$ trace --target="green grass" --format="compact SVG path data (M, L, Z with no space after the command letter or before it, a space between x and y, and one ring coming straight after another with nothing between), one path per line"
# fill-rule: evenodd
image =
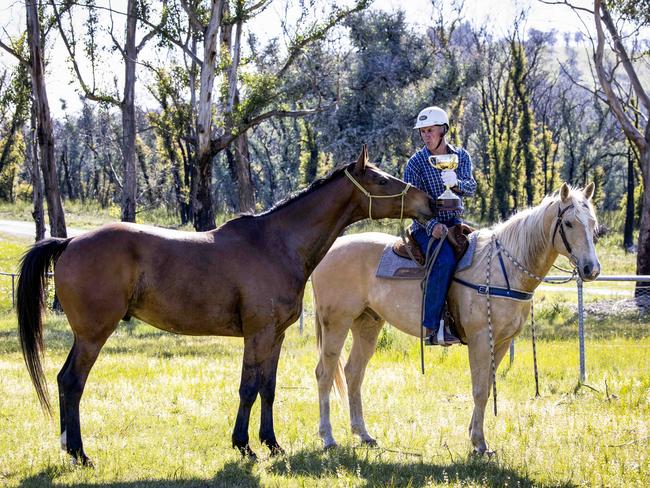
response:
M427 349L425 377L419 373L418 341L387 326L380 336L378 351L369 365L363 391L367 426L382 447L375 449L363 448L349 432L346 407L333 400L332 423L341 448L324 453L318 437L318 401L314 371L317 361L311 311L311 292L305 295L306 319L302 337L296 324L289 329L280 361L275 411L276 433L287 454L272 459L258 441L259 406L256 402L249 431L254 449L262 456L258 463L246 462L229 445L237 409L242 339L175 336L137 322L121 325L106 344L90 376L80 409L86 450L98 465L95 470L73 468L58 448L58 410L51 421L42 415L20 353L10 293L11 279L0 280L0 342L0 486L107 486L111 487L260 486L643 486L650 484L650 334L647 317L635 312L613 316L588 316L586 323L587 385L580 387L577 380L579 366L574 291L551 291L535 294L541 397L535 398L529 327L517 341L514 364L505 361L498 373L498 417L493 417L489 403L485 436L497 455L483 458L472 457L467 431L472 409L471 388L466 348ZM45 367L54 405L56 397L56 377L73 340L64 317L49 314L47 320ZM604 275L633 272L634 257L616 248L612 239L598 245ZM12 270L30 241L7 238L0 240L0 271ZM604 297L586 292L589 304ZM93 220L81 211L78 222ZM375 222L365 229L380 230Z
M42 416L19 351L13 314L0 319L0 419L0 485L15 486L267 486L643 486L650 482L649 424L650 412L650 338L610 338L587 341L588 387L577 388L578 353L576 340L540 340L538 351L542 397L535 398L530 344L519 341L514 365L503 364L498 375L499 416L487 415L486 436L497 454L491 458L473 458L466 432L472 406L468 361L465 348L426 350L427 375L420 375L417 341L388 327L384 333L384 343L369 365L364 388L367 429L380 441L380 449L366 449L348 432L346 408L334 401L332 412L334 432L342 448L323 453L317 434L318 420L317 390L313 372L317 361L310 318L302 337L295 326L289 330L281 358L275 412L276 433L288 454L271 459L256 439L259 422L259 405L254 408L250 430L253 448L263 457L256 465L241 459L229 444L237 407L242 342L238 339L173 336L143 324L121 325L105 346L91 374L81 408L85 447L99 466L94 470L72 468L58 450L58 423ZM46 331L45 371L51 388L71 344L71 335L64 318L50 315Z

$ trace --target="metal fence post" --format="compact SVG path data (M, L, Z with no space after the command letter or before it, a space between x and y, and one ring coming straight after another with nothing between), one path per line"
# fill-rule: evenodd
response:
M299 323L299 332L301 336L303 334L304 320L304 303L302 307L301 306L301 311Z
M581 383L584 383L586 378L585 363L585 352L584 329L584 315L583 292L583 281L579 276L576 281L577 285L578 301L578 328L579 336L580 374L579 379Z
M11 275L12 281L12 309L15 308L15 274L13 274Z
M510 345L509 352L510 365L512 365L514 361L515 350L515 346L514 345L515 340L514 337L511 341Z

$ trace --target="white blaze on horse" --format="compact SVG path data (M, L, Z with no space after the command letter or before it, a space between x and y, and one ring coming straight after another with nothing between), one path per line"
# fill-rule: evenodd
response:
M320 359L316 369L320 404L320 435L326 448L336 445L330 422L329 396L334 379L340 391L348 393L352 430L364 443L374 444L375 440L367 432L363 416L360 390L367 364L374 352L378 335L385 321L411 335L421 337L421 293L419 280L391 280L376 277L376 270L385 248L395 243L396 237L379 233L365 233L340 237L312 274ZM475 285L485 285L487 269L490 261L490 286L503 289L507 286L522 296L531 295L560 253L569 258L584 281L596 279L601 270L594 246L594 233L598 223L591 200L595 186L591 183L584 190L572 189L565 183L558 193L544 199L540 205L520 212L494 228L479 231L472 266L456 273L454 277ZM483 431L484 415L492 383L491 352L488 324L488 299L490 300L495 362L497 367L508 349L512 339L520 333L531 308L531 300L514 300L491 293L489 298L475 289L453 281L448 296L450 311L456 319L461 339L467 343L472 381L474 408L469 430L471 440L476 452L483 453L488 449ZM344 371L340 353L349 330L353 336L353 345ZM498 259L498 248L504 256Z

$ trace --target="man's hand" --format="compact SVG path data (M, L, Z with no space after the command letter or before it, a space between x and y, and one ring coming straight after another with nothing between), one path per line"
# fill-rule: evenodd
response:
M457 175L456 175L455 171L451 170L445 170L441 172L441 178L444 184L450 188L456 186L458 183Z
M437 223L434 227L432 231L432 237L436 239L440 239L442 237L443 233L447 231L448 230L446 226L441 223Z

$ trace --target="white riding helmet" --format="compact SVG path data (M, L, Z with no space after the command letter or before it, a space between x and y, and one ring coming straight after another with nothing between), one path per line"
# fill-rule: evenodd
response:
M449 122L448 117L445 111L439 107L435 106L430 106L422 110L418 115L416 123L413 129L418 129L431 126L438 125L445 125L449 126Z

